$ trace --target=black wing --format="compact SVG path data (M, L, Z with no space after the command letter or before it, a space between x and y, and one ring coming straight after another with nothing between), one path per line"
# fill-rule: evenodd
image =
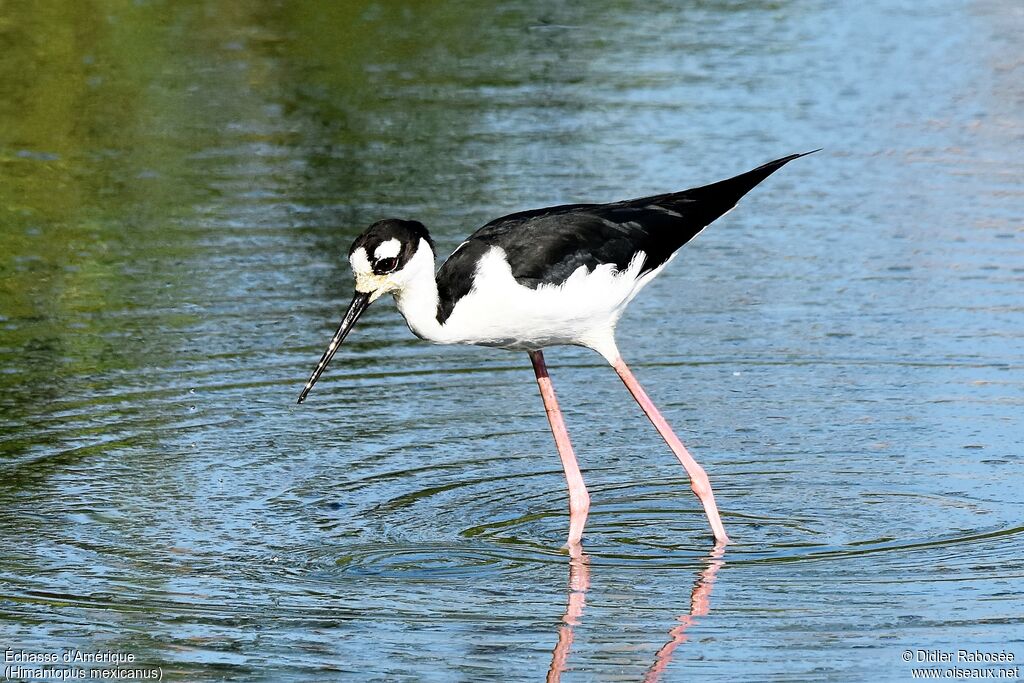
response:
M804 154L795 154L769 163L748 172L717 183L683 191L606 204L571 204L516 213L493 220L472 234L465 243L450 256L438 271L439 302L438 319L443 323L450 315L457 301L471 291L477 261L492 247L500 247L505 253L515 279L524 286L535 288L542 284L559 284L581 266L591 270L602 264L612 264L619 270L625 269L639 250L646 254L641 273L654 270L709 224L734 207L741 197L779 168Z

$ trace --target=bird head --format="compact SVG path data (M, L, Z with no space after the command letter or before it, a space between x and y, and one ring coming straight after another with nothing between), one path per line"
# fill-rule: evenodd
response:
M355 293L368 295L368 304L387 293L401 291L408 283L412 274L409 267L423 240L432 250L433 244L426 228L420 222L395 219L388 219L374 223L353 242L349 252L349 260L355 280Z
M390 293L399 294L411 281L420 268L433 269L433 243L425 226L419 222L396 219L386 219L372 224L353 243L349 252L349 260L355 280L355 292L351 303L330 343L299 396L298 403L302 403L355 323L370 304L384 294ZM429 250L429 260L413 258L423 249Z

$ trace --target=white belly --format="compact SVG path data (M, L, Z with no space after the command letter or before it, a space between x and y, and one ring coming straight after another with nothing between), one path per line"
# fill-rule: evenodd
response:
M620 273L611 265L602 265L590 272L582 266L560 285L542 285L533 290L516 282L502 250L494 247L480 261L471 292L458 301L436 340L442 343L465 343L513 349L534 350L553 345L567 344L588 346L607 356L615 356L614 329L627 304L667 263L639 277L645 256L642 252Z

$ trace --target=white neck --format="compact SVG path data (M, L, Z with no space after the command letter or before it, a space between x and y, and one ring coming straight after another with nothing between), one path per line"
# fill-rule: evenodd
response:
M435 273L435 256L428 243L421 239L416 251L402 272L402 286L394 292L394 299L410 330L420 338L437 343L444 343L448 340L444 329L437 319L439 297Z

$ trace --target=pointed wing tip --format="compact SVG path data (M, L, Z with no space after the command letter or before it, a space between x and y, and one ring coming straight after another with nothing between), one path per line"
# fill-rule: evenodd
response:
M787 163L790 161L822 151L825 148L818 148L805 152L799 153L795 153L780 159L775 162L769 162L772 163Z
M805 152L792 154L766 163L750 172L751 173L768 170L770 175L783 166L796 159L822 151L824 148L818 148L813 150Z

